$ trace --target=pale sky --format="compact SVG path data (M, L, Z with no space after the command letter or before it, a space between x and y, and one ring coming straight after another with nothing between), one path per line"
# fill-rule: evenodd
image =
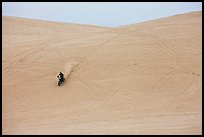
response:
M85 24L96 25L101 26L114 27L131 24L137 23L160 18L174 15L184 13L195 11L202 11L202 2L2 2L2 16L14 16L19 17L36 19L52 21L72 23Z

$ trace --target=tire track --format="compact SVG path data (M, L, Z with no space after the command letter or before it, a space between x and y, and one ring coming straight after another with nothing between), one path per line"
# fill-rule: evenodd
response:
M120 86L114 91L113 92L110 97L111 98L118 93L120 94L119 91L125 88L130 84L130 85L135 82L131 80L136 77L132 77L134 78L129 78L131 79L124 84Z
M16 97L17 102L16 100L15 103L16 104L20 104L25 100L23 99L27 99L31 97L36 95L37 94L39 93L35 92L29 92L34 88L36 88L36 86L29 86L30 87L26 87L23 91L25 92L19 92L21 93L18 98ZM35 85L41 81L36 81L38 82L33 82L33 84L31 85Z
M33 47L32 47L17 54L14 56L18 58L18 57L23 55L23 54L28 52L29 54L30 50L32 53L32 50L36 48L35 46ZM33 45L32 44L32 46L33 46Z
M162 49L160 48L156 50L155 49L152 51L151 51L145 55L144 55L138 59L142 60L146 58L154 55L158 53L159 51L160 53Z
M48 101L48 105L50 105L49 109L50 108L52 108L52 106L57 104L59 103L59 100L61 102L60 105L63 106L61 105L66 104L63 99L58 96L60 95L55 94L51 94L47 93L49 94L43 93L47 95L44 95L47 97ZM56 97L56 95L57 95L57 96ZM59 98L61 99L58 99ZM54 105L52 105L52 104L53 104Z
M87 88L94 97L95 97L98 104L99 105L103 104L101 105L104 106L105 111L108 112L109 112L106 107L106 105L104 105L103 100L102 102L100 96L95 93L93 93L94 91L94 89L90 88L87 83L83 82L86 80L81 79L81 77L76 78L76 77L74 78L80 82L80 83L86 87L87 87Z
M198 79L198 76L194 76L194 78L191 84L187 90L187 93L189 93L185 96L190 97L188 96L193 95L200 86L201 84L202 86L202 82L200 84L200 81L202 81L199 77ZM191 92L190 93L190 91L191 91Z
M203 38L202 37L200 34L196 36L195 37L189 38L186 40L184 40L176 42L177 46L179 44L181 44L185 43L190 42L195 39L199 38Z
M52 49L51 47L51 50L48 50L45 55L44 53L42 56L38 56L35 60L34 62L33 60L34 63L38 61L49 54L51 51L57 48L55 45ZM53 45L61 40L62 39L60 39L56 37L55 38L54 37L52 41L50 45L49 43L48 46L46 48L53 46ZM39 51L42 52L42 50ZM38 53L39 55L39 52ZM36 55L35 54L35 56L36 56Z
M98 97L101 101L104 107L109 114L111 111L112 111L110 102L106 99L104 98L104 94L103 96L101 89L100 91L100 88L99 88L91 81L82 75L83 78L86 78L84 79L87 83L88 81L87 85L92 85L93 89L97 89L94 91L97 91Z
M175 57L179 56L178 55L176 51L169 47L170 46L157 37L152 35L146 34L142 34L147 37L156 43L161 47L163 48L161 49L166 49L169 53Z
M116 39L121 35L121 34L121 33L114 36L110 39L106 40L106 41L100 44L94 48L92 50L88 51L87 52L80 62L79 67L81 63L82 64L83 64L89 56L95 53L100 49L105 47L106 44L111 42Z
M188 97L196 92L196 88L197 89L199 88L198 84L199 82L197 78L196 77L198 76L194 76L194 77L190 85L186 90L179 85L174 80L166 79L164 82L170 87L176 90L172 90L176 93L177 93L177 95L184 97Z
M33 43L29 45L29 46L32 46L31 48L23 51L21 53L18 53L16 56L17 58L18 56L23 56L23 54L24 52L29 52L29 53L27 53L28 55L33 52L33 49L36 49L35 45ZM46 40L43 41L41 42L40 43L36 42L37 45L42 45L43 43L46 43ZM31 52L29 52L30 50ZM28 46L28 45L27 46ZM34 47L33 46L34 46ZM25 56L26 56L26 55Z
M19 42L14 43L15 45L24 46L25 46L31 43L32 41L32 45L34 41L35 42L37 43L45 41L45 39L41 39L40 40L38 39L34 40L27 41ZM46 40L50 40L48 39L46 39Z
M136 34L137 35L146 37L152 41L154 41L157 45L163 49L165 49L165 51L166 51L178 59L178 55L179 56L177 52L171 48L170 49L170 45L169 45L161 40L161 39L157 37L150 34L149 34L142 32L138 32L140 33L136 32L136 33L133 31L130 30L126 31L128 30L123 30L123 33L127 32L126 33L126 34L131 35L135 35ZM171 47L173 47L172 45Z
M174 72L176 70L172 70L170 71L162 76L163 77L159 78L160 79L156 81L153 85L148 93L149 94L153 91L156 86L166 77L170 74Z
M25 64L21 64L23 65L19 64L17 65L21 65L17 67L19 68L17 72L13 73L14 72L9 72L13 74L11 74L14 78L16 76L23 71L25 71L25 67L27 69L29 69L29 71L33 71L36 72L34 70L30 70L30 69L37 68L49 68L49 71L51 69L55 70L55 69L49 66L45 66L41 65L37 64L39 65L32 64L32 65L27 64L29 65L25 66ZM46 74L44 73L44 75L48 75Z
M166 80L169 85L175 89L176 89L177 93L178 93L182 96L184 97L189 96L194 93L195 93L196 89L198 89L199 85L198 87L199 83L199 77L197 76L193 76L192 82L190 83L186 90L179 85L178 84L178 83L173 80L167 79ZM180 70L175 73L177 73L183 70Z
M172 80L168 79L167 79L164 81L169 87L174 89L174 91L173 89L174 93L178 93L176 94L183 97L185 93L185 90L182 88L176 83Z
M96 97L98 104L102 104L102 107L103 105L105 110L108 114L109 113L113 110L109 107L111 106L110 103L111 102L109 102L105 99L101 93L100 89L96 86L95 85L95 84L88 79L81 75L77 75L75 78L78 80L89 89L90 92L94 92L94 91L96 92L91 94L94 95Z
M38 46L41 46L41 48L37 47L34 47L37 49L32 51L26 55L24 55L21 59L24 64L27 60L28 60L32 58L36 55L40 53L38 52L42 52L45 48L49 47L52 43L53 42L54 42L56 38L52 38L48 40L47 40Z
M166 77L169 77L172 73L176 73L187 70L193 71L190 69L194 66L185 66L181 67L181 68L170 71L162 76L161 78L154 83L151 89L150 89L148 94L150 94L154 89L161 81L165 79L168 80ZM168 84L172 87L174 85L173 89L174 88L178 89L177 90L177 93L181 95L183 95L184 92L185 96L189 96L187 95L191 93L187 92L184 91L187 91L182 88L183 87L178 86L178 84L176 82L172 83L172 80L170 80L170 83L166 82ZM191 83L191 85L194 85L193 83L195 83L195 78ZM188 92L189 91L192 86L191 86L188 88Z
M47 54L43 54L45 55L39 57L35 59L34 63L37 61L41 60L43 58L48 55L54 50L58 47L56 46L54 46L54 47L47 51ZM56 43L60 41L60 39L55 38L55 40L53 44L50 45L54 45L54 43ZM49 45L49 47L50 47L50 46Z
M190 69L190 67L187 67L185 66L179 69L172 70L168 72L161 77L160 76L159 80L156 81L153 85L148 92L149 95L159 83L165 78L171 74L175 72L178 72L183 70Z

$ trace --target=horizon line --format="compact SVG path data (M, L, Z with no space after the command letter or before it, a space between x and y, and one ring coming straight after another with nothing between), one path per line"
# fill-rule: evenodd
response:
M161 19L175 16L180 15L187 14L195 12L202 12L202 10L197 10L199 11L194 11L182 13L177 14L163 17L159 18L152 19L148 20L146 20L139 22L128 24L116 26L110 27L111 26L106 26L91 24L85 24L74 22L66 22L58 21L48 20L42 19L32 18L26 17L14 16L6 15L2 15L2 17L11 17L25 19L38 21L42 21L54 23L70 24L77 25L82 25L96 27L111 28L109 29L113 28L117 28L131 25L134 25L147 22Z

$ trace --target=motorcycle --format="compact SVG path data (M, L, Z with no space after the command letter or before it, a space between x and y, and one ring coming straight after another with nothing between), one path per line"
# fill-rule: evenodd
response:
M60 78L58 75L57 77L59 81L58 82L58 86L60 86L65 80L65 78Z

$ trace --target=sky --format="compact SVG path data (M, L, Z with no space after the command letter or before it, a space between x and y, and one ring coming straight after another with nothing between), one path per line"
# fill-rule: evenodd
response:
M2 2L2 16L12 16L19 17L36 19L52 21L72 23L93 25L111 27L115 27L137 23L169 16L195 11L202 11L202 2Z

